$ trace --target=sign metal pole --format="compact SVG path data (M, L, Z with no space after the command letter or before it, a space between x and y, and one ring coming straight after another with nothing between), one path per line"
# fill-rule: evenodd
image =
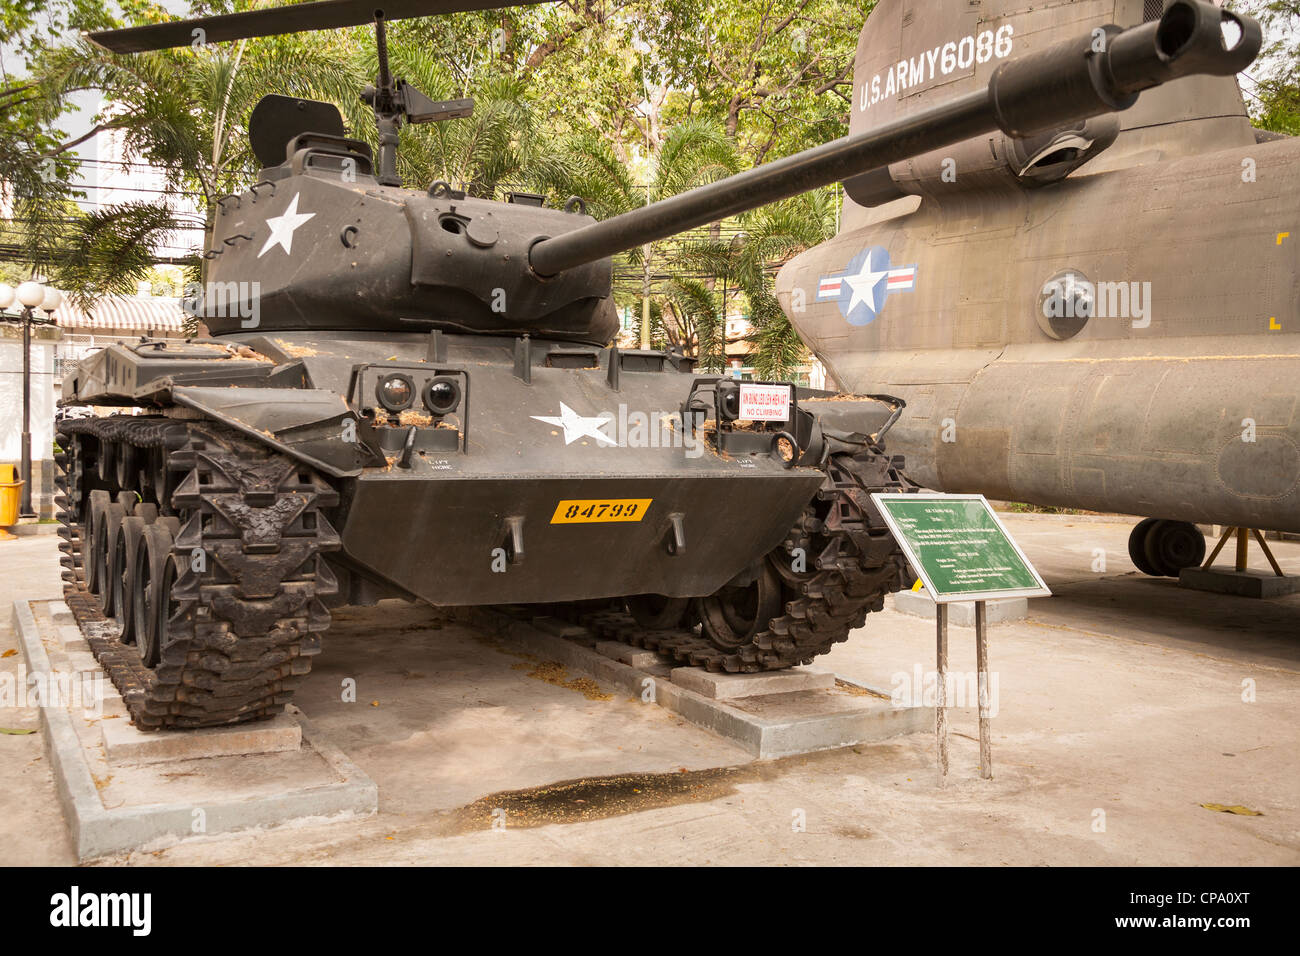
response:
M992 779L991 758L991 738L987 640L987 620L986 601L976 601L975 607L977 674L980 754L980 766L981 778Z
M936 696L935 700L937 745L941 777L941 783L945 783L949 768L949 752L947 702L948 634L948 605L940 602L936 607L937 640L936 657Z

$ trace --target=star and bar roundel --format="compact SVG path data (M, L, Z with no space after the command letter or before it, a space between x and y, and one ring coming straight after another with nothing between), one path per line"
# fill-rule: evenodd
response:
M818 302L836 301L841 313L850 325L863 326L875 320L883 309L889 294L913 291L915 287L917 264L898 267L891 266L888 251L881 246L873 246L855 256L844 271L820 277L816 298Z

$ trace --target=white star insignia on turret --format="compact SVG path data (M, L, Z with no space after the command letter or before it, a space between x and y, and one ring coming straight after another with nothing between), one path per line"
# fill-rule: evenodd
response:
M291 248L294 231L315 215L314 213L297 213L297 207L300 194L295 194L283 215L267 218L266 223L272 232L258 254L259 259L274 245L280 245L287 254L291 254Z

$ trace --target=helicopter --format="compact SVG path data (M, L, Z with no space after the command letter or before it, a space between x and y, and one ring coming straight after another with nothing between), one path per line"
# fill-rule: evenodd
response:
M928 488L1040 505L1141 515L1129 537L1129 554L1147 575L1178 577L1205 557L1205 540L1196 523L1238 529L1238 570L1243 569L1246 529L1300 532L1300 140L1253 129L1234 75L1197 75L1161 86L1130 109L1018 137L994 131L845 180L842 227L835 237L785 263L777 279L777 295L792 324L841 388L884 390L908 402L890 440L907 458L911 475ZM1182 11L1159 0L1082 0L1026 5L1005 0L880 1L863 26L856 54L851 135L888 125L979 88L1007 57L1032 56L1097 17L1132 26ZM1222 37L1226 50L1253 40L1225 10Z

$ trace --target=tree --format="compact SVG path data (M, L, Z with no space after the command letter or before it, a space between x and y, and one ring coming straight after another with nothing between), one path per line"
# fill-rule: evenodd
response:
M8 263L4 271L6 279L21 279L49 273L68 221L78 215L67 200L77 194L70 185L77 168L59 147L66 136L57 125L65 110L62 98L50 96L38 77L31 75L30 64L48 55L68 32L104 27L114 23L98 0L55 0L49 3L32 0L11 0L0 6L0 32L11 55L0 59L0 197L11 210L11 221L4 223L3 250Z
M754 210L739 217L738 223L746 238L743 244L714 239L688 244L677 253L680 266L722 278L748 302L751 331L746 338L755 346L750 359L760 379L788 380L807 359L807 353L772 291L775 272L785 261L834 235L838 189L820 189ZM722 320L721 302L712 293L706 298L702 289L683 287L683 299L694 305L697 327L705 326L714 334ZM724 346L710 334L701 348L701 359L714 367L722 367L716 356Z
M1300 0L1251 0L1247 7L1248 12L1260 19L1265 29L1266 44L1260 59L1255 62L1255 86L1249 105L1255 125L1260 128L1289 135L1300 135Z
M673 126L647 158L650 166L646 185L638 187L626 166L618 161L610 143L595 135L576 136L565 143L564 185L589 202L589 211L598 218L606 218L685 191L738 172L743 164L732 142L716 122L692 118ZM674 240L650 244L616 259L616 272L627 276L627 267L640 267L639 284L616 283L615 298L625 302L638 296L643 303L642 323L645 319L644 307L655 293L654 270L657 254L663 254L671 264ZM671 292L666 315L663 301L658 303L661 316L660 343L694 351L697 344L696 312L681 307L687 296L682 285L660 288L661 294Z

